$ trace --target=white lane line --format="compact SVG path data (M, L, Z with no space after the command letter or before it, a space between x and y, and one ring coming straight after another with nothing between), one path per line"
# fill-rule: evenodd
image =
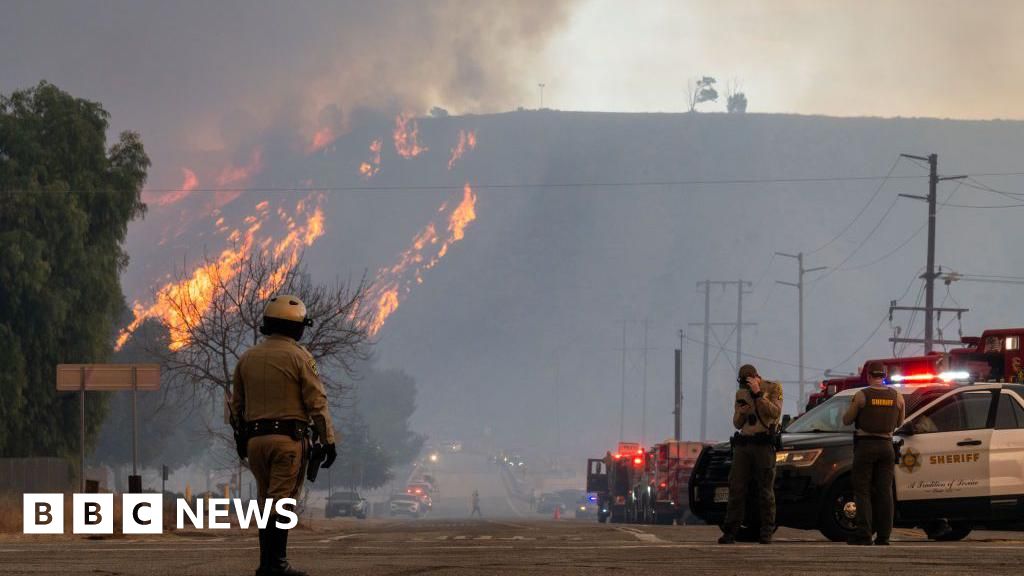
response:
M670 543L653 534L651 534L635 528L620 527L616 529L625 533L631 534L639 541L651 543L663 543L667 544Z
M318 541L321 543L328 543L350 538L361 535L361 533L345 533L347 534L342 534L324 539Z

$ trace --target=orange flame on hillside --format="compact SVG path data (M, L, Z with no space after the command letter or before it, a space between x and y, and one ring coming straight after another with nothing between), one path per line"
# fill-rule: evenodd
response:
M198 180L194 171L186 167L182 167L183 179L180 189L156 196L152 201L159 206L167 206L175 203L187 197L198 185Z
M309 145L306 149L306 153L310 154L321 151L331 144L336 140L337 136L332 127L324 127L315 132Z
M446 255L450 247L464 238L466 227L477 218L475 208L477 198L468 183L464 186L462 200L449 214L447 224L447 237L442 240L437 231L437 225L433 222L428 223L413 239L412 246L400 254L397 263L389 268L383 268L378 271L371 300L377 306L369 326L370 336L376 335L391 314L396 311L403 299L410 293L413 283L419 284L423 283L423 272L432 268ZM432 256L425 254L428 249L436 250Z
M476 137L475 132L471 131L467 132L460 129L459 133L459 137L457 145L451 149L451 155L448 164L448 170L452 169L456 161L462 157L466 151L475 149L476 143Z
M419 144L418 137L418 124L414 117L403 113L396 116L393 138L395 148L397 153L405 158L415 157L429 149Z
M363 177L368 179L376 175L380 170L382 143L382 139L376 139L371 142L369 149L371 153L370 161L361 163L359 170Z
M253 151L247 164L241 166L232 164L225 167L218 176L216 181L219 186L232 186L241 187L248 183L252 177L262 172L263 168L262 150L256 147ZM220 207L230 203L241 195L241 190L216 191L215 198L215 206Z
M145 320L151 318L159 319L168 327L170 338L169 348L175 352L189 343L187 328L200 321L217 295L217 286L236 277L246 257L258 249L283 260L277 269L272 272L269 282L260 289L262 297L277 291L289 271L298 261L302 249L313 244L324 232L324 216L318 200L313 205L306 199L300 200L294 210L301 223L291 216L292 211L279 207L276 212L288 233L276 243L272 236L258 237L270 217L269 202L263 201L255 206L256 214L244 218L244 227L235 228L227 236L229 246L218 255L200 266L184 279L167 283L156 291L155 301L147 307L136 301L133 306L134 321L118 335L114 349L119 350ZM188 318L174 302L189 302Z

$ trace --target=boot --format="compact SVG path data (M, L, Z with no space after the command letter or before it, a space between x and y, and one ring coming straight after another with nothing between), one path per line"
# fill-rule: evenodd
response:
M722 528L723 534L718 540L718 544L734 544L736 540L735 536L737 528L733 526L728 526L724 525Z
M263 576L270 568L269 553L272 547L269 536L269 528L265 529L259 529L258 534L258 538L260 554L260 561L259 566L255 572L256 576Z
M277 517L272 516L267 529L270 546L268 552L266 569L262 572L258 572L256 576L308 576L308 574L302 571L294 569L290 566L287 560L287 550L288 530L276 527Z

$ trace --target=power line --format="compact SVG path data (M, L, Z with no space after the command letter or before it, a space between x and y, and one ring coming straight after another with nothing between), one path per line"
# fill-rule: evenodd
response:
M839 368L851 359L865 347L878 332L888 316L887 312L880 322L864 341L848 356L833 367L837 369ZM921 269L918 269L913 275L904 292L895 300L899 301L906 297L914 283L914 281L918 279L918 274Z
M898 155L884 177L876 188L874 192L860 210L849 223L832 238L824 244L815 249L804 252L808 255L815 254L833 243L845 234L862 215L882 190L903 157Z
M750 358L776 364L793 367L798 367L798 364L786 361L779 360L772 358L751 354L747 352L743 352L743 355ZM694 343L704 345L705 341L685 335L684 338L689 341ZM723 346L724 351L734 353L737 351ZM804 366L817 370L824 371L825 369L812 366Z
M892 176L870 176L785 177L773 178L741 178L652 181L605 181L550 183L477 183L472 185L474 189L532 189L585 188L635 188L681 186L744 185L767 184L786 184L867 181L890 179L923 179L922 175ZM191 193L250 192L283 192L287 193L306 192L351 192L449 190L460 187L461 183L446 184L392 185L349 185L286 187L272 186L254 187L195 188L187 191ZM31 193L36 192L63 192L114 191L106 190L71 189L67 190L36 190L8 189L3 192ZM149 194L179 193L186 191L180 188L147 188L143 190Z

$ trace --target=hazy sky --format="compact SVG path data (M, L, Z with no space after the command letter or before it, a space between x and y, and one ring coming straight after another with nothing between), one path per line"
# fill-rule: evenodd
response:
M1024 3L1010 1L892 0L686 0L634 2L587 0L572 11L569 26L555 35L537 71L537 82L545 82L545 104L555 108L580 110L683 111L688 78L710 74L720 82L737 79L749 98L749 111L854 116L925 116L963 118L1021 118L1021 81L1024 64L1021 58ZM725 108L723 103L705 105L708 110ZM525 104L536 106L536 92Z

